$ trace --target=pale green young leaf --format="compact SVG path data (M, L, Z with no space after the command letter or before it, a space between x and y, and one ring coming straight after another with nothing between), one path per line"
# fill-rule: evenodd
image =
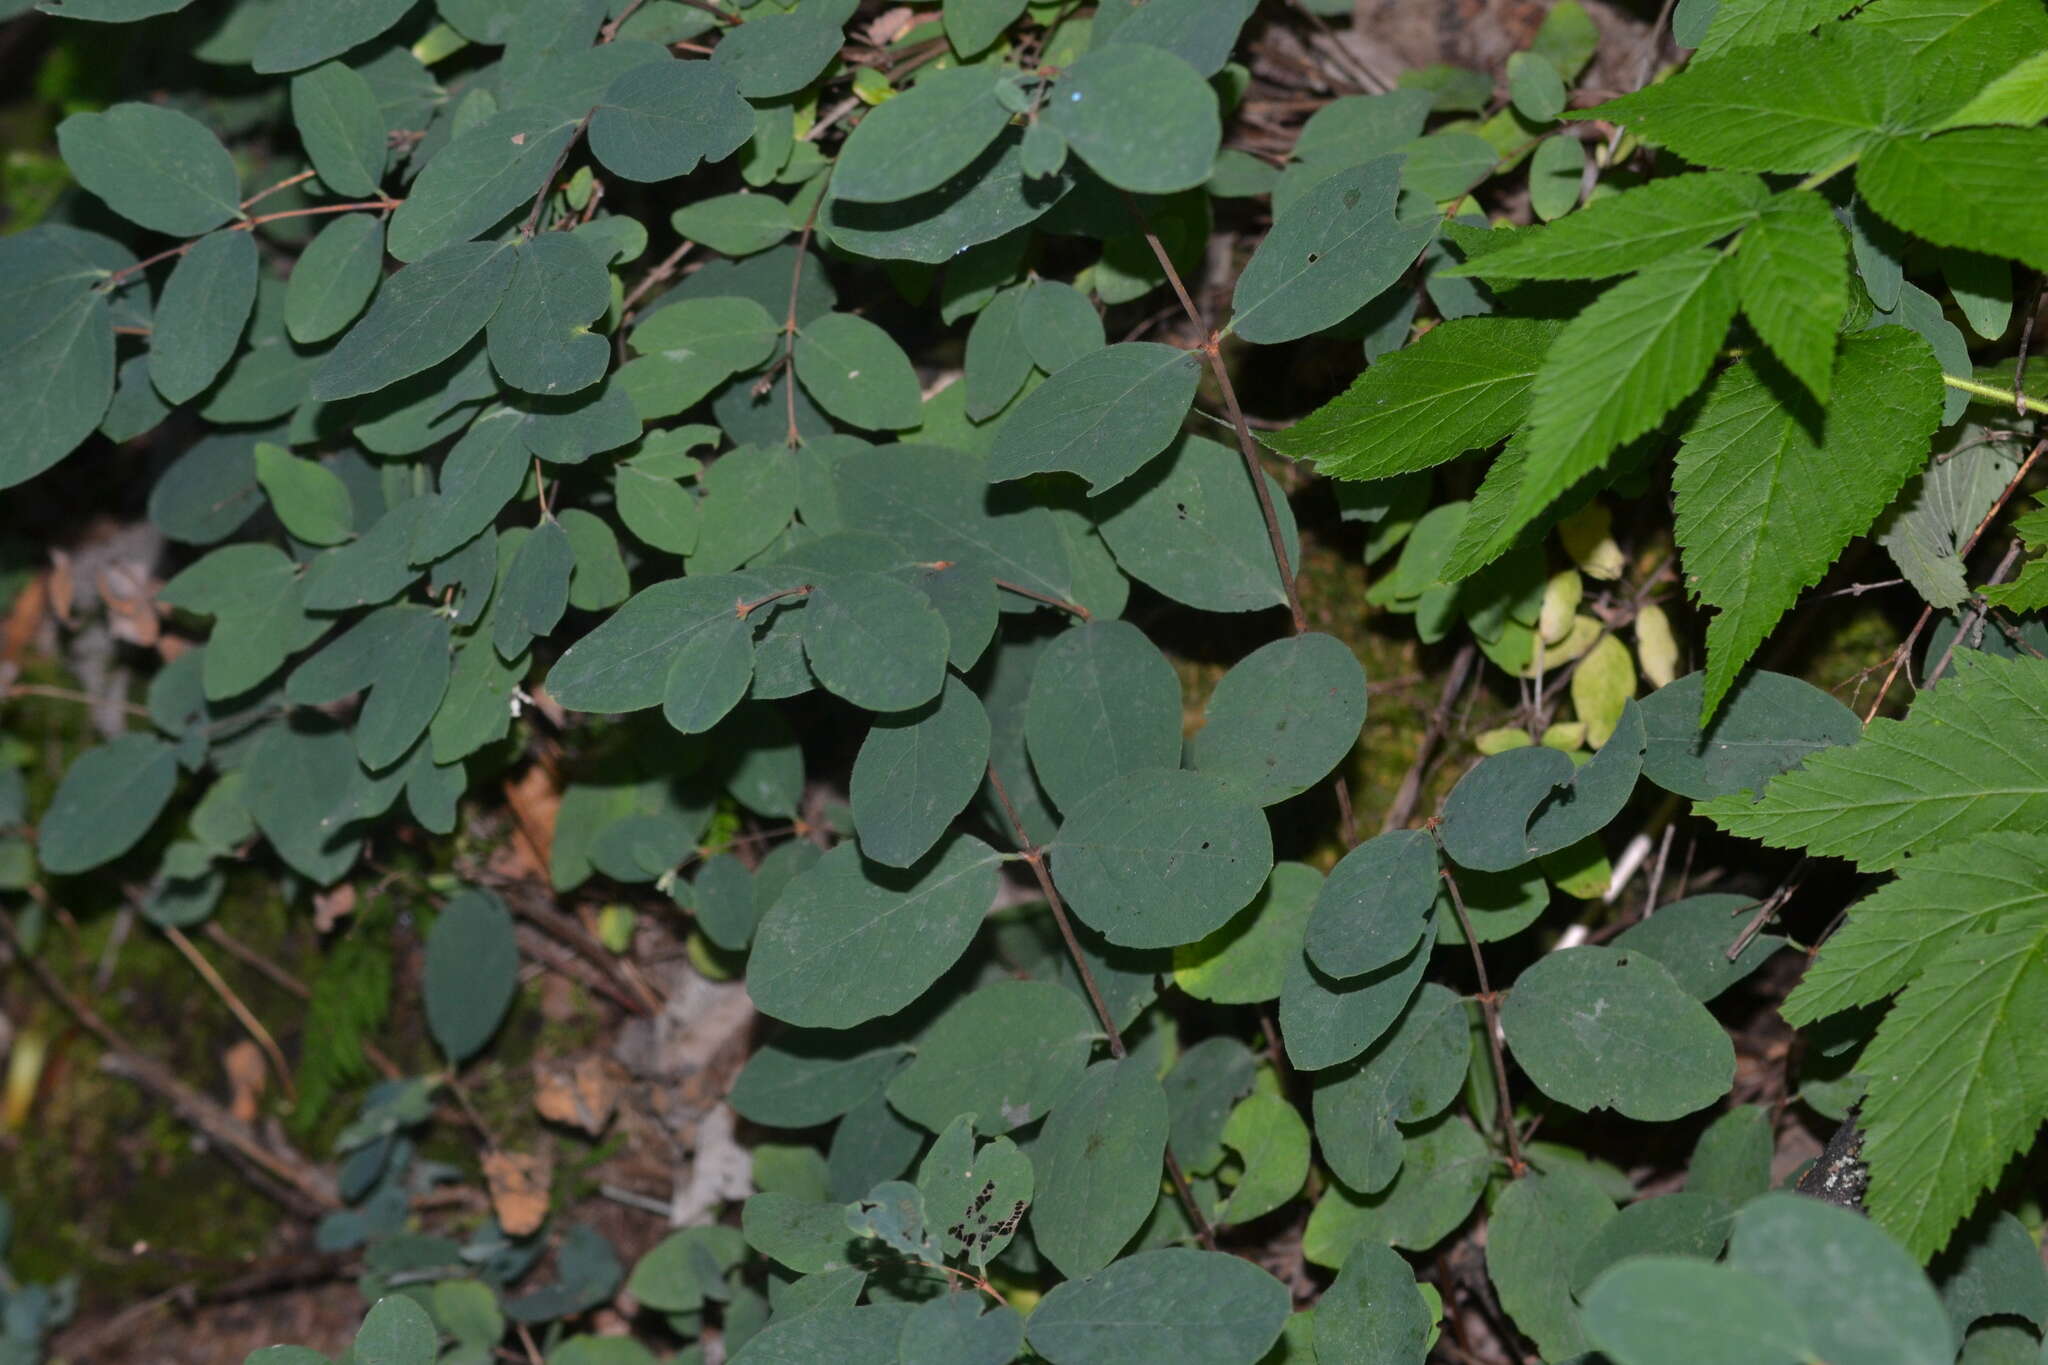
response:
M280 446L259 442L255 448L255 473L280 520L294 537L311 545L333 545L348 539L353 535L354 507L348 488L332 470L316 461L295 457Z
M1024 713L1024 733L1035 775L1055 804L1069 811L1111 780L1142 769L1177 767L1181 756L1182 689L1170 663L1136 626L1124 621L1100 621L1059 635L1038 656Z
M1237 1153L1242 1169L1228 1198L1216 1212L1216 1221L1227 1224L1244 1224L1282 1207L1302 1190L1309 1172L1311 1132L1293 1105L1278 1095L1255 1093L1235 1106L1221 1134L1223 1143Z
M1793 189L1770 199L1743 235L1736 260L1737 284L1743 313L1781 363L1822 403L1828 399L1833 375L1835 336L1847 305L1849 266L1842 232L1825 200L1812 191Z
M1035 1245L1068 1278L1096 1273L1112 1262L1144 1224L1159 1196L1158 1178L1169 1127L1167 1099L1149 1062L1137 1058L1101 1061L1089 1070L1049 1118L1039 1142L1032 1148L1036 1190L1029 1221Z
M1289 960L1299 955L1304 930L1324 882L1321 873L1301 862L1278 862L1258 896L1220 928L1194 943L1175 948L1173 955L1173 981L1186 995L1220 1004L1257 1004L1277 999L1283 989Z
M609 339L590 330L612 304L611 279L601 262L584 244L564 233L547 233L517 246L514 271L499 308L487 326L487 341L493 369L511 387L538 394L570 394L586 389L604 376L612 352Z
M1231 330L1249 341L1266 344L1292 340L1338 324L1399 279L1436 232L1435 215L1404 221L1397 213L1403 159L1390 155L1338 172L1319 183L1279 215L1238 279L1232 301Z
M1512 53L1509 57L1506 70L1512 104L1517 114L1533 123L1544 124L1556 119L1567 103L1567 91L1564 81L1557 69L1548 59L1533 51Z
M1129 478L1173 441L1193 401L1202 365L1195 354L1151 341L1112 344L1074 361L1019 402L1000 425L990 460L990 478L1000 482L1050 470L1080 474L1098 494Z
M1903 859L1988 832L2040 829L2048 819L2048 664L2032 659L2001 659L1979 651L1958 651L1950 673L1937 688L1922 694L1904 720L1875 719L1857 743L1825 751L1771 782L1760 801L1738 793L1694 807L1729 832L1780 847L1802 847L1817 855L1850 858L1867 870L1896 867Z
M312 346L336 336L363 312L382 279L384 226L381 220L368 213L351 213L334 217L305 248L288 279L284 322L293 341Z
M939 698L918 710L876 718L853 765L848 794L862 851L871 859L890 867L906 867L923 857L972 798L981 783L989 760L990 726L980 700L958 679L949 675Z
M899 344L885 331L872 322L849 313L829 313L803 326L796 339L795 368L797 377L823 410L854 426L872 430L893 430L917 426L921 419L921 396L917 375Z
M834 173L833 191L849 200L890 203L935 189L978 158L1012 116L995 98L997 69L979 65L921 74L909 89L891 97L865 116L843 144Z
M324 185L336 195L351 199L377 196L387 157L386 126L374 92L359 72L341 62L328 62L295 76L289 83L293 120L307 154Z
M252 233L222 230L203 237L180 258L164 288L154 316L149 356L151 382L164 399L175 406L206 390L232 357L248 324L257 291L259 262Z
M1527 522L1582 476L1601 465L1618 446L1650 430L1701 385L1738 306L1731 258L1701 247L1669 256L1607 291L1566 326L1546 355L1532 386L1527 461L1512 521Z
M1899 116L1910 98L1909 51L1897 38L1859 24L1831 25L1819 40L1798 34L1695 62L1669 79L1591 109L1571 112L1573 118L1601 118L1622 124L1641 137L1700 164L1723 169L1804 174L1833 166L1863 151Z
M748 991L762 1012L803 1027L845 1028L900 1010L921 996L962 954L985 918L996 892L998 855L979 840L961 834L910 867L892 869L864 858L852 843L842 844L792 881L758 924L748 965Z
M1075 153L1111 186L1138 193L1167 194L1201 185L1211 173L1221 136L1216 94L1185 60L1157 47L1134 44L1097 48L1066 67L1048 95L1039 117L1065 138Z
M414 180L403 204L394 213L389 222L388 249L401 262L419 262L475 237L534 199L575 134L578 119L544 107L529 106L504 112L459 135L430 160Z
M250 62L257 74L273 74L298 70L335 57L393 27L413 6L413 0L285 0L256 43Z
M1226 922L1259 892L1273 866L1271 835L1264 816L1223 780L1198 773L1163 769L1137 770L1098 787L1070 810L1051 849L1053 879L1077 915L1116 945L1132 947L1171 947L1196 941Z
M1413 344L1386 355L1357 378L1346 392L1291 428L1265 436L1266 442L1285 455L1313 461L1319 473L1341 479L1375 479L1432 467L1471 450L1493 445L1514 430L1528 413L1529 390L1560 327L1551 321L1485 316L1442 323Z
M1888 139L1867 152L1857 171L1857 188L1872 208L1896 225L1935 244L2017 259L2038 269L2048 269L2048 226L2013 200L2011 187L2036 181L2048 170L2048 128L1986 128L1962 130L1924 139L1904 137Z
M2030 127L2048 117L2048 51L2041 51L2023 59L1976 92L1962 107L1941 119L1932 131L1979 125L2003 125Z
M702 162L721 162L753 136L753 114L730 73L713 62L659 60L632 65L613 78L590 116L588 135L591 151L607 169L630 181L654 182L689 174Z
M456 243L398 271L382 284L367 314L346 333L327 354L312 380L312 396L326 401L375 392L427 369L454 355L490 321L515 271L516 252L508 243Z
M1922 975L1956 942L2014 923L2048 918L2048 841L2035 832L1994 833L1938 848L1906 861L1898 877L1854 905L1845 924L1828 939L1781 1010L1787 1021L1801 1027L1827 1015L1882 1000Z
M199 236L240 215L238 179L231 157L210 130L187 114L152 104L129 101L103 111L73 114L57 127L57 141L65 165L78 182L122 216L151 230L179 237Z
M1816 583L1850 539L1865 531L1922 462L1941 410L1940 370L1923 341L1900 328L1885 328L1843 339L1836 362L1831 401L1824 415L1781 374L1747 361L1736 365L1717 381L1681 448L1674 476L1676 528L1688 584L1701 601L1721 609L1709 624L1707 681L1702 714L1710 717L1755 649L1804 588Z
M1766 186L1753 174L1706 172L1672 176L1598 199L1538 231L1519 234L1512 243L1445 272L1453 276L1476 276L1486 279L1601 279L1651 266L1673 254L1708 244L1753 224L1769 198Z

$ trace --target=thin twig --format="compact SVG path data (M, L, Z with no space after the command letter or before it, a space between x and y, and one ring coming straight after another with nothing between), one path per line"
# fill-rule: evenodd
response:
M547 199L555 182L588 126L591 114L587 112L574 128L570 138L558 154L550 170L545 178L521 227L521 236L524 241L534 236Z
M2023 388L2037 314L2041 305L2043 288L2048 288L2048 276L2038 281L2033 296L2024 317L2017 351L2012 392L2013 400L2017 413L2022 417L2027 416L2029 399Z
M262 1050L276 1073L288 1099L296 1103L296 1094L289 1066L280 1047L269 1031L177 925L159 925L166 937L229 1009Z
M797 313L801 283L817 218L825 196L823 190L828 187L832 170L829 165L824 174L829 180L814 199L800 231L792 271L783 331L785 348L783 360L787 416L786 444L793 449L802 444L797 418L796 393L797 382L794 370L794 350L798 325Z
M371 209L394 210L404 202L387 196L378 199L337 204L319 205L258 215L227 226L221 231L248 231L267 223L298 218ZM202 235L111 272L99 287L103 290L111 290L153 265L185 255L208 233Z
M1458 652L1445 679L1436 705L1418 748L1417 755L1405 776L1382 822L1381 833L1404 827L1420 798L1423 779L1436 747L1447 730L1457 698L1463 690L1476 658L1476 644L1467 640Z
M1948 667L1965 636L1980 625L1989 610L1989 603L1980 598L1964 619L1960 621L1946 648L1934 668L1928 672L1922 684L1923 688L1932 687ZM1992 586L2001 582L2017 560L2022 548L2021 541L2015 538L1985 586Z
M1092 613L1082 605L1044 593L1004 579L995 579L995 587L1029 598L1065 611L1085 623L1093 620Z
M312 178L318 172L308 169L263 189L241 202L240 207L245 210L266 197Z
M1030 867L1057 925L1086 994L1103 1028L1112 1056L1120 1061L1128 1056L1123 1037L1105 1001L1073 929L1062 900L1048 872L1043 849L1033 844L993 762L987 765L988 779L1010 824L1020 852ZM1164 1162L1181 1204L1202 1245L1211 1251L1218 1249L1213 1230L1199 1206L1179 1162L1169 1147Z
M645 294L656 285L674 276L681 262L695 246L696 242L685 240L647 273L622 299L620 313L622 321L631 316L634 307Z
M147 720L151 714L145 706L122 700L96 697L84 692L51 685L28 683L15 683L8 686L4 693L0 693L0 702L23 697L31 697L64 701L88 706L115 705L126 714Z
M1431 834L1442 858L1441 875L1449 892L1451 902L1472 958L1480 990L1478 996L1496 1084L1499 1119L1505 1141L1511 1176L1518 1179L1529 1170L1521 1152L1509 1089L1499 1021L1498 998L1492 990L1484 959L1463 902L1461 892L1447 856L1442 854L1441 841L1432 827Z

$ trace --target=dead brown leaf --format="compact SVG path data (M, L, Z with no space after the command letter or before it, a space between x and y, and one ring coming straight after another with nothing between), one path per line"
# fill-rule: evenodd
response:
M343 882L328 890L316 891L313 896L316 928L322 935L331 932L339 921L354 912L357 906L357 894L353 885L347 882Z
M908 6L896 6L882 12L861 32L866 41L877 48L886 47L904 35L916 21L916 12Z
M548 1213L553 1162L551 1155L518 1153L498 1150L485 1153L482 1162L494 1211L503 1230L512 1237L523 1237L537 1230Z
M267 1084L267 1067L262 1051L253 1041L244 1039L224 1050L222 1061L230 1089L230 1111L236 1119L246 1124L254 1124L259 1116L259 1102Z
M535 1061L534 1069L536 1110L546 1119L579 1129L596 1137L609 1123L626 1079L622 1066L596 1053L573 1059Z
M118 561L102 569L97 576L99 591L108 612L109 626L114 638L146 648L155 646L161 634L161 619L154 595L160 586L142 565L129 561Z

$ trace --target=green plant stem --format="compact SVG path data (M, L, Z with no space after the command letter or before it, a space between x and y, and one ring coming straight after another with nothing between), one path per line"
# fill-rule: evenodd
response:
M1795 189L1810 190L1816 188L1856 163L1860 156L1860 152L1847 155L1798 182Z
M2003 389L1971 379L1944 373L1942 377L1945 386L1994 402L2010 404L2023 415L2048 408L2048 400L2009 389Z
M1500 1124L1506 1147L1511 1177L1520 1178L1529 1168L1522 1154L1508 1086L1505 1055L1500 1030L1498 1003L1456 879L1443 852L1440 838L1432 826L1431 833L1444 864L1441 873L1472 958L1480 990L1478 997L1496 1085Z
M987 777L1003 809L1023 858L1030 866L1054 918L1086 994L1103 1029L1113 1058L1124 1060L1128 1055L1126 1045L1083 953L1062 900L1047 870L1043 849L1032 843L993 762L987 765ZM1214 1231L1199 1206L1181 1167L1169 1144L1163 1160L1181 1205L1204 1248L1213 1251L1217 1249Z

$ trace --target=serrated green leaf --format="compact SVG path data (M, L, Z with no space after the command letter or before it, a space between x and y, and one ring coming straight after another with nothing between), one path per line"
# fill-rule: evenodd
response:
M297 70L336 56L390 29L413 7L413 0L286 0L256 42L250 61L257 74L272 74Z
M1696 61L1670 79L1587 110L1572 111L1571 118L1606 118L1694 162L1732 170L1806 174L1852 157L1879 137L1910 101L1909 50L1895 37L1862 24L1831 25L1819 40L1799 34Z
M1673 1120L1714 1102L1733 1084L1733 1047L1719 1025L1655 958L1616 947L1578 947L1547 954L1518 978L1501 1013L1501 1025L1517 1062L1544 1094L1579 1109L1612 1108L1625 1116L1646 1121Z
M898 871L864 859L852 844L842 845L792 881L756 929L748 969L748 990L764 1013L806 1027L844 1028L897 1011L916 999L957 960L980 926L996 892L998 854L977 839L960 835L914 866Z
M1058 636L1038 657L1024 714L1024 733L1037 779L1057 805L1070 811L1107 782L1140 769L1177 767L1181 751L1181 688L1169 662L1136 626L1120 621L1096 622Z
M1320 1072L1314 1079L1313 1115L1320 1148L1332 1171L1348 1186L1367 1195L1385 1189L1399 1173L1405 1153L1399 1123L1418 1124L1441 1113L1458 1095L1465 1079L1473 1036L1464 1006L1449 989L1433 983L1423 986L1390 1032L1357 1060Z
M1825 200L1811 191L1797 189L1780 193L1765 204L1753 224L1744 233L1735 264L1742 311L1778 359L1822 402L1828 400L1834 366L1835 335L1848 301L1848 262L1842 235Z
M375 392L428 369L454 355L489 322L515 272L516 252L509 244L456 243L399 270L382 284L368 312L331 349L312 379L312 396L327 401Z
M995 98L996 72L992 67L972 66L922 74L913 86L879 105L858 124L842 147L834 174L833 191L851 201L894 202L936 189L979 157L1012 116ZM961 51L976 50L962 43Z
M1130 477L1172 443L1193 400L1202 365L1195 354L1157 343L1131 342L1107 346L1071 363L1024 398L1000 425L990 461L990 477L999 482L1055 470L1079 474L1097 495Z
M1331 174L1280 214L1239 277L1232 300L1231 330L1251 342L1268 344L1295 339L1340 323L1404 274L1436 231L1434 215L1404 221L1397 213L1403 162L1399 156L1386 156Z
M1800 1027L1842 1010L1879 1001L1920 976L1955 942L1976 938L2006 924L2031 922L2048 911L2048 841L2030 831L1988 834L1935 849L1906 861L1898 877L1854 905L1845 926L1829 937L1782 1009L1787 1020Z
M191 399L209 386L232 357L248 323L257 292L258 253L251 233L226 231L207 234L181 257L166 283L153 320L150 353L150 381L167 402L176 405Z
M1487 279L1601 279L1651 266L1676 253L1706 245L1753 224L1768 200L1768 190L1758 176L1708 171L1667 177L1597 200L1538 231L1518 234L1513 243L1446 272L1454 276L1472 275ZM1809 192L1804 196L1825 204Z
M460 1065L484 1046L495 1033L516 992L519 957L511 917L495 893L467 888L444 906L428 935L424 962L423 993L429 1027L436 1042L453 1064Z
M1815 584L1851 538L1865 531L1920 464L1940 415L1939 368L1923 341L1898 328L1845 337L1836 361L1832 400L1824 417L1768 369L1744 361L1716 381L1681 450L1673 478L1677 512L1676 532L1689 585L1703 602L1721 608L1708 627L1709 660L1703 715L1712 714L1757 646L1805 587Z
M973 1112L984 1132L1003 1133L1043 1117L1066 1096L1081 1077L1099 1026L1079 996L1047 982L1006 980L981 987L948 1009L920 1039L915 1057L887 1084L888 1101L905 1116L936 1133L957 1113Z
M417 263L444 253L453 245L467 242L534 199L575 135L578 118L546 107L529 106L508 110L459 135L430 160L414 180L403 204L391 215L387 249L400 261Z
M323 228L301 254L287 283L285 323L292 340L308 346L335 337L364 310L382 279L384 228L382 221L367 213L338 215Z
M1149 1063L1137 1058L1103 1061L1090 1069L1048 1119L1041 1138L1032 1148L1036 1190L1030 1221L1035 1246L1069 1278L1095 1273L1111 1263L1146 1221L1159 1197L1158 1178L1169 1127L1166 1097Z
M1291 1306L1285 1287L1257 1265L1223 1253L1174 1248L1137 1253L1095 1274L1062 1283L1044 1298L1026 1323L1029 1345L1053 1365L1132 1365L1167 1358L1189 1365L1240 1365L1262 1359L1280 1335Z
M1935 244L2021 260L2038 269L2048 269L2048 232L2034 216L2018 211L2006 195L2011 185L2037 179L2048 167L2048 129L1965 129L1929 138L1891 138L1868 151L1857 170L1857 189L1872 208L1898 226Z
M329 62L295 76L289 83L293 121L321 182L336 194L350 199L377 196L387 160L386 126L374 92L359 72L339 62Z
M352 498L344 482L327 467L315 461L297 458L279 446L259 442L255 448L255 472L279 519L293 536L312 545L332 545L351 538L355 519Z
M2035 125L2048 115L2048 52L2038 52L2019 62L1984 86L1962 106L1936 123L1934 131L1975 125L1998 124L2026 127Z
M1737 291L1730 257L1701 248L1672 255L1609 290L1568 324L1548 352L1531 388L1527 459L1512 521L1525 523L1585 474L1599 467L1617 447L1651 429L1697 388L1706 375L1737 308Z
M1265 438L1275 449L1294 458L1313 460L1319 473L1341 479L1375 479L1432 467L1470 450L1492 445L1520 425L1527 413L1529 388L1560 328L1553 322L1510 318L1475 318L1442 323L1412 345L1391 353L1366 370L1345 393L1293 427Z
M846 313L829 313L803 326L795 342L795 369L799 381L824 410L850 424L872 430L915 427L921 420L921 397L916 374L902 348L889 334L867 319Z
M876 718L853 765L848 793L863 854L887 866L905 868L923 857L978 790L988 763L990 726L979 699L956 678L949 676L939 698L914 711Z
M1198 72L1184 60L1160 48L1135 44L1097 48L1065 68L1046 99L1039 118L1067 140L1074 152L1111 186L1138 193L1165 194L1198 186L1210 175L1221 138L1216 96Z
M1258 893L1273 865L1270 832L1263 816L1220 779L1185 771L1145 768L1109 781L1086 796L1070 810L1051 849L1053 879L1078 916L1115 944L1134 947L1170 947L1196 941L1228 921Z
M589 118L590 149L608 170L631 181L654 182L689 174L702 162L719 162L732 154L753 135L753 115L730 72L714 62L664 60L635 64L613 78Z
M121 216L152 230L176 237L195 237L240 216L238 179L232 160L211 131L189 115L152 104L128 101L99 112L74 113L57 127L58 147L67 168L79 182Z

